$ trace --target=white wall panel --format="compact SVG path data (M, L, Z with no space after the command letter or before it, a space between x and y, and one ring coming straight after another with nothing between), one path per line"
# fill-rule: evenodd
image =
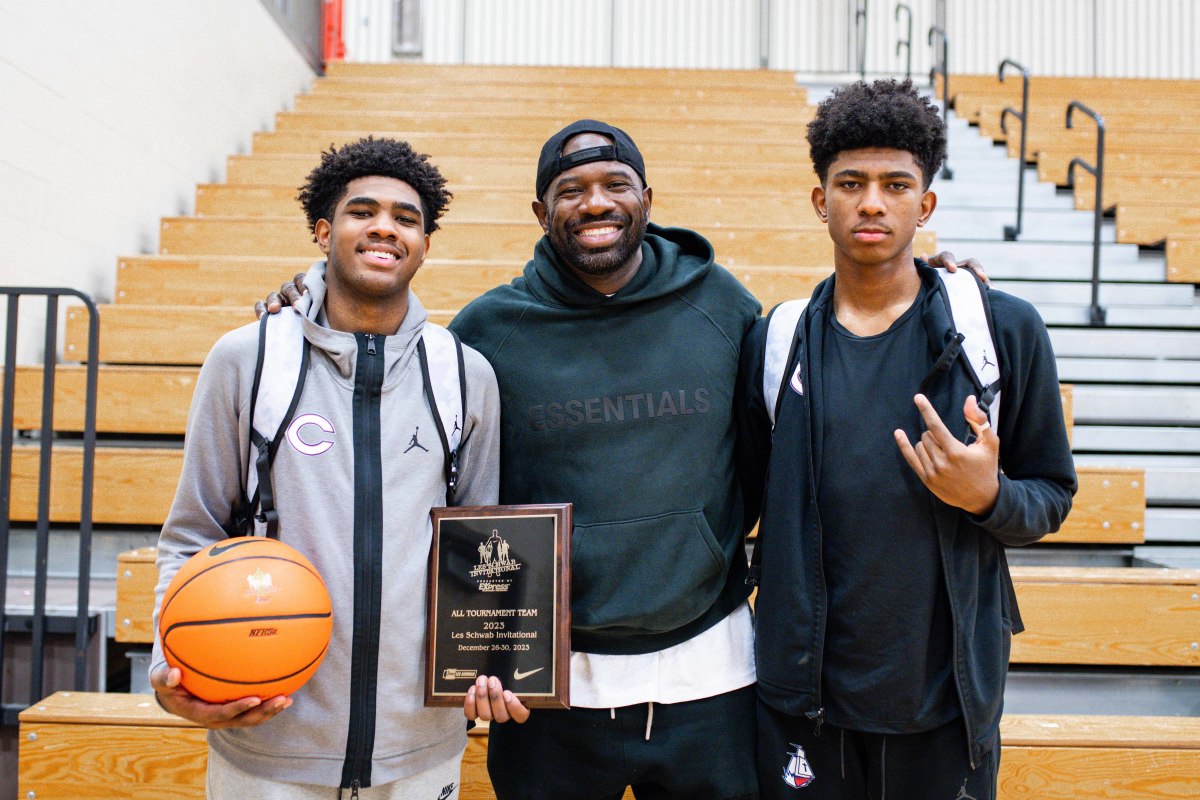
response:
M192 212L196 183L223 179L226 156L248 150L253 131L269 128L275 115L311 84L313 72L262 4L240 0L207 0L203 3L164 3L157 0L62 0L55 2L0 0L0 97L5 98L0 120L0 241L0 283L67 285L87 291L103 302L113 300L117 255L156 251L160 216Z
M465 60L484 63L615 64L622 66L750 67L759 66L761 0L425 0L425 61L452 62ZM1114 75L1200 78L1200 0L946 0L951 72L993 73L1002 59L1010 57L1028 66L1035 75ZM854 24L856 0L769 0L767 34L770 67L813 73L846 73L858 69ZM893 0L868 0L866 68L871 75L903 73L904 59L895 46L905 31ZM906 0L913 11L913 75L924 81L934 58L926 36L935 19L935 0ZM464 9L467 17L465 36L462 26Z

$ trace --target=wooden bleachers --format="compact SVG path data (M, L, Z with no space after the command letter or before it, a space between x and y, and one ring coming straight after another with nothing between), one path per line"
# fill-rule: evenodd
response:
M203 799L207 751L202 730L161 711L150 696L59 692L20 715L24 757L20 761L19 796L48 800L85 800L89 798L135 798L142 800ZM1003 744L998 793L999 800L1172 800L1195 797L1200 790L1200 720L1174 717L1105 717L1009 715L1000 724ZM486 727L469 734L462 775L461 800L495 800L486 776Z
M633 102L587 113L625 126L642 146L655 196L654 221L697 228L712 240L720 260L767 305L807 293L831 270L832 248L824 227L813 224L806 188L814 182L802 137L811 112L789 74L764 72L336 65L292 111L278 115L276 132L256 134L253 155L231 157L226 184L206 184L197 189L197 216L164 218L160 254L119 259L115 303L102 307L100 431L118 439L123 434L164 437L158 442L104 446L97 457L95 520L123 525L160 525L173 495L182 455L178 442L199 364L218 335L251 320L251 302L319 257L294 201L295 189L326 147L371 133L409 138L450 176L454 201L414 286L437 321L446 322L467 300L519 273L540 233L529 208L535 156L546 136L584 113L566 104L577 90L632 84L657 98L649 119L636 117ZM1014 640L1013 663L1198 665L1194 653L1180 652L1196 607L1180 598L1200 590L1200 576L1173 571L1013 567L1013 576L1030 632ZM204 749L200 732L134 696L57 695L22 716L23 733L39 734L21 753L21 789L40 798L106 796L135 784L137 798L202 796ZM1199 773L1194 720L1005 718L1001 797L1181 797L1121 777L1153 762L1155 781L1185 783ZM1141 469L1082 468L1075 510L1053 543L1120 547L1144 541L1145 479ZM65 444L57 449L53 518L68 523L78 514L79 461ZM13 519L32 520L36 451L21 446L14 461ZM64 369L55 398L56 417L66 430L79 425L81 369ZM464 798L491 798L482 768L487 735L472 735L464 775ZM38 413L39 370L18 372L18 427L33 426ZM69 312L65 348L68 361L81 359L83 312ZM150 630L144 593L122 637L145 643ZM916 252L936 252L935 233L922 230ZM1070 421L1069 387L1063 403Z
M1030 105L1025 133L1028 160L1037 164L1039 179L1065 187L1069 182L1068 163L1078 156L1092 164L1096 155L1096 126L1082 115L1074 129L1065 128L1065 109L1072 100L1079 100L1102 115L1106 123L1105 177L1101 201L1103 212L1117 212L1117 242L1151 246L1165 244L1168 255L1168 281L1200 283L1200 260L1188 236L1200 234L1196 214L1188 214L1185 203L1164 210L1164 198L1184 196L1200 172L1194 141L1199 114L1200 82L1165 80L1058 78L1034 77L1030 84ZM1017 155L1021 131L1019 120L1009 117L1008 136L998 126L1004 107L1019 107L1021 82L1012 76L1003 84L993 76L955 76L951 83L956 113L979 126L981 134L1007 143L1009 155ZM1076 170L1073 185L1076 209L1093 211L1095 204L1095 178L1084 170Z

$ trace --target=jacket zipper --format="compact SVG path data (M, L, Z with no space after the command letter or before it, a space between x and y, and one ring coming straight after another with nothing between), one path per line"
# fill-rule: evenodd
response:
M346 751L341 784L352 789L352 797L357 795L359 788L371 786L371 764L374 745L381 603L382 545L382 493L380 429L380 407L383 367L383 338L372 334L355 334L358 346L353 405L354 499L354 600L350 687L350 709Z

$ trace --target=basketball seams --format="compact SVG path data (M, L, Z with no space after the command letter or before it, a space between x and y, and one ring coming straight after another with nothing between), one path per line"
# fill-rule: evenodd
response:
M319 664L328 650L328 645L311 661L293 672L281 676L255 681L243 681L211 675L188 665L188 667L194 674L211 680L225 684L252 686L275 683L286 680L313 668L315 664Z

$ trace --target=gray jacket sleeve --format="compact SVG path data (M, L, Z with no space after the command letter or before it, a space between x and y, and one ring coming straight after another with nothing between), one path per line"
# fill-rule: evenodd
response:
M155 639L149 672L165 664L158 635L158 612L165 590L180 567L192 554L227 537L223 529L241 495L249 435L242 420L248 411L249 385L252 381L257 337L257 324L230 332L216 343L200 371L191 403L185 437L182 470L175 497L159 538L157 563L159 574L157 586L154 619Z

